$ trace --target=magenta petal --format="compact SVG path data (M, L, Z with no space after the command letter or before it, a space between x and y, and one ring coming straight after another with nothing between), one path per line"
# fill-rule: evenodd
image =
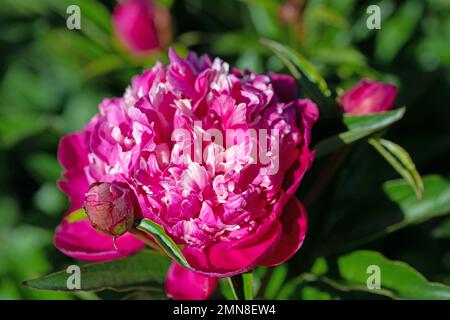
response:
M297 87L296 80L292 77L288 75L284 74L279 74L270 72L269 74L274 90L276 94L280 99L280 100L284 102L288 102L297 99Z
M302 180L304 175L313 163L315 152L310 150L309 145L311 141L311 132L313 124L317 121L319 114L316 104L308 99L298 100L298 107L303 109L301 123L304 129L302 149L300 153L299 161L296 162L285 177L283 184L283 188L286 193L286 197L290 198L297 190Z
M301 246L305 237L307 229L307 217L305 209L296 197L292 197L285 207L283 213L281 214L280 221L282 224L282 235L271 255L258 262L259 265L273 266L281 264L291 258Z
M84 198L84 192L88 190L88 184L85 177L78 177L74 178L69 181L58 181L58 185L61 190L69 196L71 205L69 209L66 214L70 213L81 208Z
M70 212L81 207L84 195L87 190L89 185L84 172L84 167L88 164L87 153L88 153L85 147L85 141L88 134L84 132L64 136L61 140L58 149L58 159L64 168L64 172L63 175L65 179L64 181L59 181L58 184L61 190L67 194L70 198L71 206Z
M216 287L218 279L201 275L183 267L174 262L173 261L168 271L165 285L168 296L176 300L203 300L208 298L214 291Z
M102 261L115 259L127 256L144 248L145 244L131 234L127 233L117 238L116 243L118 250L116 251L114 247L112 238L101 234L95 231L87 220L83 221L70 223L64 221L57 227L55 238L55 244L58 249L65 254L76 259L88 261Z
M115 31L120 40L127 46L130 51L137 53L142 53L152 49L158 48L160 44L155 24L155 12L152 2L147 0L127 0L117 5L112 15L112 20Z
M234 246L233 241L222 242L215 244L208 248L204 249L186 246L182 251L191 267L201 274L216 277L227 277L245 272L250 270L257 265L258 261L272 251L277 244L281 236L282 229L280 223L275 221L270 229L255 242L244 246Z
M88 164L87 151L85 147L85 142L86 134L82 132L65 136L61 139L58 150L58 159L67 172L83 171L84 166Z

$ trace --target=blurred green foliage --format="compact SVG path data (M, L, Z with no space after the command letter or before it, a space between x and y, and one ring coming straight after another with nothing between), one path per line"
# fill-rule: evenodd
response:
M20 285L21 281L39 276L69 264L71 260L57 251L52 244L53 232L67 206L67 199L55 186L61 170L56 159L58 141L62 135L80 129L97 110L97 106L104 97L121 95L132 75L160 60L166 63L165 48L142 59L129 55L112 34L111 16L115 1L61 0L3 0L0 8L0 299L50 299L95 298L95 296L32 290ZM389 139L404 146L409 151L421 174L437 174L448 178L450 153L450 2L446 0L368 1L344 0L234 0L212 1L204 0L158 1L170 8L174 23L174 41L171 45L181 54L189 50L220 56L234 66L260 72L272 71L287 72L282 62L260 42L260 38L268 38L289 46L311 61L335 91L340 92L365 76L393 82L400 88L396 106L408 106L405 118L386 134ZM342 285L307 276L296 278L301 272L309 270L320 255L338 255L349 251L340 245L349 241L338 230L349 230L348 236L354 236L356 228L364 233L371 229L384 228L405 219L383 192L383 182L398 176L367 144L358 144L345 162L344 169L338 173L326 191L328 197L308 210L311 220L308 239L299 254L287 264L271 270L259 268L255 273L255 291L265 298L288 297L310 299L377 298L367 293L339 290ZM425 222L361 242L358 248L377 250L390 259L406 261L430 280L450 284L450 222L445 216L449 210L445 207L440 212ZM66 25L66 9L69 4L77 4L81 7L82 30L67 30ZM366 24L368 4L379 4L383 20L381 30L368 30ZM320 159L308 174L299 194L301 200L324 166L327 159ZM337 131L326 123L315 127L315 142ZM282 284L285 280L298 281L302 285L284 296ZM222 293L228 297L227 285L221 283ZM415 202L408 213L417 211ZM448 188L448 181L439 181L444 185ZM450 201L447 194L441 201ZM436 204L433 197L429 206Z

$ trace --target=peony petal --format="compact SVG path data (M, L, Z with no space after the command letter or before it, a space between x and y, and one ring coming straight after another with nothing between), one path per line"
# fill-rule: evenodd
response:
M212 245L206 249L202 249L195 247L186 246L183 251L188 262L194 270L203 275L215 277L227 277L245 272L250 270L257 265L258 259L262 258L276 246L281 236L282 228L280 223L274 222L269 231L259 237L253 237L253 242L244 247L235 245L235 241L225 241Z
M277 245L272 252L272 253L260 261L258 261L258 265L273 266L281 264L291 258L301 246L304 240L307 230L307 217L305 209L296 197L292 197L284 209L280 217L280 221L282 225L282 235Z
M68 195L71 203L71 207L68 212L71 212L80 208L82 204L85 192L88 190L89 184L84 173L84 167L88 165L87 153L88 153L85 147L88 132L83 131L83 132L67 135L61 139L58 150L58 159L64 169L63 177L67 180L59 181L58 185L62 191Z
M112 20L115 32L120 40L127 46L130 51L139 54L159 47L160 43L155 23L155 10L152 1L144 0L128 0L117 5L112 15Z
M208 298L214 291L217 285L218 278L208 277L204 276L187 269L174 262L173 262L168 271L165 287L168 296L176 300L203 300Z
M296 80L292 77L288 75L284 74L279 74L270 72L269 75L274 90L279 99L284 102L289 102L293 100L297 99L297 85Z
M61 190L69 196L71 206L70 207L66 214L70 213L81 208L84 200L84 194L89 189L89 185L85 177L78 176L67 181L58 181L58 185Z
M117 251L115 250L112 238L101 234L95 231L87 220L71 223L64 221L57 227L55 238L55 245L60 251L69 256L76 259L88 261L102 261L115 259L127 256L144 248L145 244L131 234L127 233L121 236L116 239Z
M313 124L317 121L319 115L317 105L308 99L298 100L298 107L302 108L300 123L303 128L303 142L301 147L300 158L293 168L290 169L283 182L283 189L285 190L288 197L292 196L298 188L306 172L312 164L314 158L315 152L309 149L309 145L311 141L311 132Z
M57 157L59 162L61 163L65 170L65 173L78 172L83 172L83 168L88 164L88 160L87 156L88 152L85 147L86 135L85 131L79 133L71 134L63 137L60 141Z

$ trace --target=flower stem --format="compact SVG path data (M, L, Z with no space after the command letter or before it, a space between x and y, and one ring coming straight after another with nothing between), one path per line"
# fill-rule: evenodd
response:
M239 300L239 299L236 292L235 285L234 285L232 277L228 277L227 279L231 289L233 296L233 297L235 300Z
M253 292L252 273L248 272L238 275L227 278L234 298L236 300L253 300Z
M253 300L253 281L252 272L249 272L242 274L243 283L244 297L245 300Z

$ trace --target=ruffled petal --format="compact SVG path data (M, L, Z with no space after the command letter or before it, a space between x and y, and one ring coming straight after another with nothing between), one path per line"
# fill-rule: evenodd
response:
M103 261L116 259L130 255L144 248L145 244L131 234L127 233L121 236L116 239L117 251L114 247L112 238L101 234L95 231L91 226L88 220L70 223L63 221L57 228L55 236L55 245L60 251L69 256L76 259L88 261Z
M279 99L284 102L289 102L297 99L297 85L296 80L292 77L288 75L284 74L279 74L270 72L269 75L274 90Z
M65 169L65 173L69 173L77 171L83 171L84 166L88 164L87 153L85 146L85 141L86 135L83 131L79 133L71 134L63 137L60 142L58 150L58 159L59 161Z
M210 298L208 297L215 291L217 285L218 279L216 278L204 276L185 268L174 262L173 262L168 271L165 285L168 296L176 300L202 300Z
M210 247L203 249L197 247L185 246L183 252L188 262L194 270L203 275L215 277L227 277L249 271L257 265L258 261L266 256L277 244L281 236L282 230L281 224L276 220L269 230L260 236L252 238L255 240L242 246L240 241L226 241L211 245Z
M311 141L311 133L312 127L317 120L319 115L318 109L315 103L308 99L298 100L298 107L302 108L300 124L303 128L303 142L301 147L300 158L285 176L283 183L283 188L285 191L288 198L290 198L297 190L302 180L304 175L313 163L315 152L310 150L309 145Z
M307 217L305 209L296 197L292 197L284 209L280 217L280 221L282 225L282 234L280 239L271 254L265 257L265 258L258 262L259 265L272 266L278 265L288 260L296 253L303 243L307 230Z
M85 147L86 143L87 132L82 132L68 135L62 138L59 145L57 157L64 169L63 175L65 179L64 181L59 181L58 185L62 191L68 195L70 199L71 205L69 212L80 208L82 204L84 195L89 186L88 182L84 173L84 168L88 163L87 155L88 153Z

